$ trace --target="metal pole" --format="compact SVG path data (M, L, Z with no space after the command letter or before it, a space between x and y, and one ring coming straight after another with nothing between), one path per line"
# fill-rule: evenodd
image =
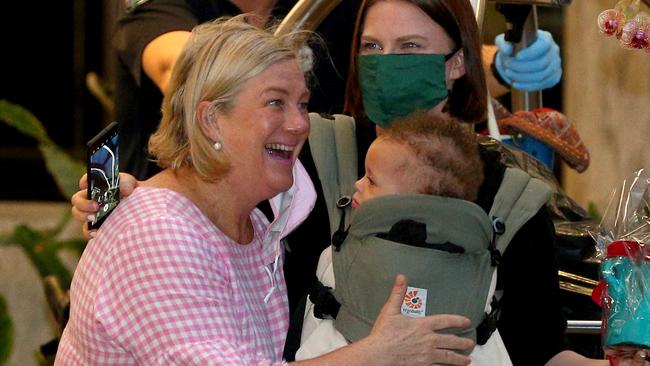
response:
M583 320L567 320L567 328L566 333L571 334L601 334L601 321Z
M475 15L480 33L482 34L483 25L484 21L485 8L487 0L476 0L475 13Z
M513 88L511 94L513 111L528 111L542 107L542 95L541 91L529 92L518 90ZM516 53L533 43L536 39L536 33L538 28L537 15L537 8L534 4L524 24L523 28L521 41L516 44L514 53Z
M302 30L315 30L329 13L340 4L342 0L299 0L293 7L275 31L276 36L289 33L293 31Z

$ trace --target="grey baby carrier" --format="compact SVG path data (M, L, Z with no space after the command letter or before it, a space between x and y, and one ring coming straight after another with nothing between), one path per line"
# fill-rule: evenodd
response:
M484 344L496 327L496 309L489 315L484 312L493 272L512 237L549 199L550 191L547 185L518 169L508 168L489 214L475 204L464 200L424 195L407 195L382 197L366 201L351 217L349 203L357 176L357 158L354 122L351 117L340 115L325 117L310 113L311 122L310 147L323 189L327 205L334 248L332 257L337 289L332 292L317 283L310 291L310 300L315 304L314 313L318 318L335 317L335 327L351 342L367 336L389 293L396 273L403 273L408 277L410 287L427 290L426 299L418 299L427 305L422 315L441 313L463 314L472 320L472 329L456 334L476 340L480 344Z
M491 223L484 211L474 203L462 200L428 195L394 195L370 199L354 211L345 241L333 248L332 257L336 288L333 292L334 297L341 305L335 320L335 327L348 341L355 341L367 336L391 289L396 274L401 273L407 276L410 289L402 308L404 313L421 316L444 313L465 315L471 320L471 329L455 332L476 341L476 328L484 320L484 311L494 268L490 248L492 233Z

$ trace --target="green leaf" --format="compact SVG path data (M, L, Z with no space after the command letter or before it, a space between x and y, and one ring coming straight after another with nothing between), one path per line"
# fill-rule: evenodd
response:
M40 144L39 148L44 156L45 164L49 172L53 177L59 189L65 197L69 199L75 193L79 190L78 185L79 179L86 171L85 166L79 161L74 159L68 154L57 146L53 144Z
M51 244L54 250L57 252L62 249L67 249L72 250L76 252L80 255L82 254L84 249L87 244L88 240L84 239L69 239L71 240L59 241L55 242Z
M4 297L0 296L0 365L4 365L6 363L10 356L13 344L13 324L11 319L6 308Z
M67 198L69 198L78 191L78 180L85 172L85 167L83 163L74 159L68 154L56 145L49 137L42 123L28 110L18 105L9 102L5 100L0 100L0 120L4 121L24 134L35 138L39 143L39 148L43 155L47 169L53 177L61 193Z
M72 276L70 272L61 261L57 254L58 247L54 239L47 237L43 231L36 230L27 225L21 224L16 226L13 236L14 243L20 246L36 268L41 276L43 278L49 275L53 275L57 276L65 288L69 288Z
M4 121L11 126L17 129L24 134L34 138L41 143L51 144L52 142L48 136L44 127L40 121L28 110L21 106L9 102L5 100L0 100L0 120Z

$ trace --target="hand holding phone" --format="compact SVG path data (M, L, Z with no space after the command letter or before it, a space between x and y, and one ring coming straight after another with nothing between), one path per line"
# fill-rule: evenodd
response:
M88 222L88 226L89 230L96 229L101 225L108 215L119 203L119 147L118 126L118 122L113 122L87 143L88 150L87 171L88 183L87 194L89 199L96 201L99 205L99 210L96 214L94 220Z

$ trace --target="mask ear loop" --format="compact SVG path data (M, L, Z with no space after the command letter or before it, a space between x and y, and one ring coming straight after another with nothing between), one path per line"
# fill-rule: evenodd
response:
M444 56L445 63L454 57L462 48L461 46L457 46L449 53L445 55ZM447 113L449 110L449 100L447 100L447 101L443 107L442 110L443 113ZM448 95L451 95L451 90L448 90Z
M448 61L456 55L462 48L461 46L456 46L451 52L445 55L444 54L444 58L445 62Z

